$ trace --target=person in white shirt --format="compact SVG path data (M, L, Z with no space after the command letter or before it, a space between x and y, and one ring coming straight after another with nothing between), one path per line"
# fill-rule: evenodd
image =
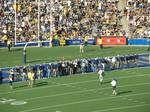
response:
M71 5L71 1L69 0L67 3L69 8Z
M113 89L113 90L112 94L115 95L117 95L116 89L117 81L118 80L114 79L111 81L111 85Z
M104 72L102 68L100 68L98 72L99 76L99 80L101 84L102 84L104 77Z

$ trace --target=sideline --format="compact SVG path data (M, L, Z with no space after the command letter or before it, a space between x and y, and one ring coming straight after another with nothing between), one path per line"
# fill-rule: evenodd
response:
M35 90L47 88L61 86L66 85L79 84L90 82L100 81L97 79L93 79L95 80L81 81L80 81L72 83L63 83L55 85L49 85L41 87L30 88L18 90L14 90L13 92L13 90L9 92L1 92L0 95L7 94L15 93L18 92L22 92L26 91ZM144 75L140 75L128 76L121 76L116 79L119 79L130 78L135 77L146 76L150 74L142 74ZM104 80L109 80L113 78L107 78ZM51 82L51 81L50 80L50 82Z

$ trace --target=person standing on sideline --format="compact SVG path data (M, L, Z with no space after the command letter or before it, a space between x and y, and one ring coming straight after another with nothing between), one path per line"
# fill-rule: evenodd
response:
M101 49L103 48L103 44L101 36L98 40L98 43Z
M102 84L104 77L104 72L102 68L101 67L98 71L100 84Z
M112 94L115 95L117 95L116 89L117 81L118 80L114 79L111 81L111 85L113 90Z
M8 51L10 51L11 45L11 39L8 39L7 42Z
M12 74L9 74L9 84L11 89L13 89L12 82L13 84L13 78Z
M83 40L81 40L80 45L80 53L84 53L84 44Z
M28 70L27 77L28 75L28 85L30 88L31 84L31 74L32 76L31 70Z
M28 75L28 79L29 81L28 86L30 86L32 88L35 83L35 76L33 75L35 75L33 71L31 70L29 70Z
M49 46L50 48L54 45L52 45L52 41L53 39L51 35L49 37Z
M89 38L87 34L84 38L84 45L87 46L88 44L88 38Z
M14 69L11 69L10 71L10 75L12 75L12 81L16 80L15 79L15 76Z

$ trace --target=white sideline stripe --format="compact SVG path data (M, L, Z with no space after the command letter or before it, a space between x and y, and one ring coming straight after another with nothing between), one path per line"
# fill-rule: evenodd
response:
M99 90L97 91L102 90L113 88L111 87L104 87L106 88L97 89L99 88L85 90L78 91L68 92L59 94L51 95L43 96L31 98L24 99L22 99L26 101L31 100L35 100L43 98L47 98L59 96L67 95L80 93L94 91L95 93L95 90ZM126 87L136 86L145 85L150 85L150 83L142 83L138 84L131 84L123 86L118 86L119 88Z
M105 112L114 110L118 110L127 109L134 108L138 107L149 106L150 104L140 104L140 105L126 106L119 107L117 108L118 107L114 108L105 109L93 111L91 112Z
M133 96L143 95L150 94L150 92L146 92L142 93L128 95L119 96L115 96L104 98L99 98L87 100L78 101L74 102L67 103L55 105L42 107L30 109L21 111L19 112L29 112L38 110L42 110L52 108L65 106L77 104L84 103L93 102L97 101L106 100L118 98L124 97Z
M61 84L53 85L40 87L34 88L25 89L12 91L8 92L0 93L0 95L4 94L8 94L12 93L21 92L33 90L39 90L37 89L47 88L61 86L66 85L79 84L86 83L87 82L91 82L98 81L98 79L93 79L95 80L80 81L73 83L66 83L62 84L64 83ZM117 77L117 79L121 79L128 78L137 77L149 75L150 74L142 74L144 75L140 75L128 76L123 76ZM109 78L107 79L106 77L106 80L109 80L113 78ZM50 80L50 82L51 82L51 81ZM53 82L52 81L52 83L53 83Z

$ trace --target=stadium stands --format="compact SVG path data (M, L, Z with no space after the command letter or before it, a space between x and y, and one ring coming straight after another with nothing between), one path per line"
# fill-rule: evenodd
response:
M15 30L14 32L15 24L15 20L14 22L15 18L15 12L13 8L13 1L9 0L10 1L6 0L2 0L1 2L0 0L0 8L1 6L0 11L0 27L1 25L0 30L0 38L4 41L5 41L9 38L10 38L14 39L15 35Z
M127 18L127 19L129 22L129 27L132 39L133 38L146 38L150 37L150 1L148 0L127 0L127 5L125 10L125 14Z
M145 38L150 37L150 27L149 29L150 21L150 0L126 0L126 4L123 5L127 7L125 7L123 15L123 10L119 9L119 0L40 0L40 2L37 0L16 0L16 5L14 0L1 0L0 3L1 8L0 11L0 26L1 24L0 31L0 39L2 42L7 40L9 37L13 41L20 42L24 42L42 40L46 40L52 37L56 39L79 39L88 36L88 38L93 38L99 36L128 36L132 38ZM123 24L121 20L125 16L128 24L129 35L124 28L123 31ZM16 30L14 29L16 25Z
M125 33L122 29L122 25L119 22L121 17L120 13L122 12L118 9L118 4L119 0L63 0L43 0L39 3L38 4L38 0L16 0L16 4L15 5L15 0L7 0L3 1L0 1L0 4L2 8L0 9L1 19L2 20L0 23L2 27L1 26L0 32L0 36L2 40L7 40L7 38L11 38L13 41L15 37L15 19L16 21L16 41L18 42L31 41L38 40L38 35L40 40L45 40L52 36L55 38L61 38L78 39L87 36L91 38L101 35L102 36L120 36L125 35ZM16 11L16 19L15 16L15 9Z

